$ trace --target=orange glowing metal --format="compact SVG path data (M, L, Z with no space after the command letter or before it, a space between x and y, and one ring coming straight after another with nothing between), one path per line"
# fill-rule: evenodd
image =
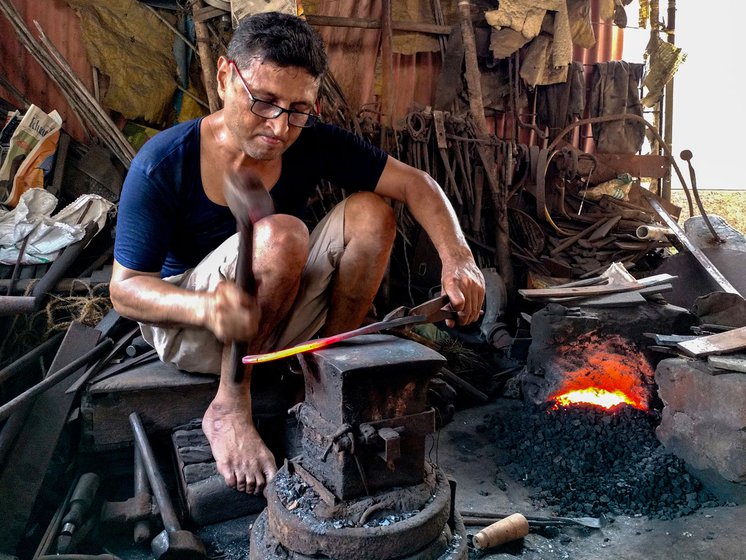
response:
M281 359L300 353L316 350L323 347L328 346L344 339L338 339L338 337L330 337L307 342L287 349L264 354L245 356L242 361L245 364L256 364Z
M569 406L573 404L589 404L608 409L612 408L621 404L627 404L637 408L644 408L641 404L636 402L630 398L620 390L609 391L598 388L589 388L569 392L558 396L554 399L558 406Z
M242 364L256 364L280 359L302 353L319 349L358 336L425 322L429 318L425 315L413 315L398 318L385 320L370 324L351 331L348 331L327 337L301 343L295 346L281 350L263 354L243 356L242 360Z

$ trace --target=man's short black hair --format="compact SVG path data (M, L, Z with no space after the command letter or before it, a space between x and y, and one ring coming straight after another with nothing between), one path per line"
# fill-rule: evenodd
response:
M270 62L282 67L293 66L305 69L315 78L319 78L326 72L328 63L324 44L318 33L302 18L292 15L275 12L265 12L243 18L234 32L228 47L227 55L242 69L248 66L252 58L258 58L265 62Z

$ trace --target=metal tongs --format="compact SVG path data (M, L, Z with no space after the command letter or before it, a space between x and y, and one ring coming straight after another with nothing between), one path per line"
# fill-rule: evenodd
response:
M398 307L389 313L380 321L349 331L327 337L304 342L289 348L263 354L243 356L242 364L256 364L283 358L305 352L319 349L357 336L392 330L406 331L416 324L434 323L448 319L456 320L457 312L451 307L448 296L444 294L412 308L404 306Z

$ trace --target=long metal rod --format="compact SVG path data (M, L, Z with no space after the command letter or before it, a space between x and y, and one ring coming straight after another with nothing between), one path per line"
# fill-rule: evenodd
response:
M705 271L724 292L738 295L742 295L722 274L702 251L689 239L684 231L660 203L655 197L646 197L648 202L666 224L674 233L679 240L691 253L705 270Z
M0 407L0 420L3 420L30 400L42 392L55 385L88 363L94 360L109 350L113 344L112 339L106 338L87 352L66 366L51 374L43 380L25 391L7 403Z
M52 347L58 347L64 334L60 332L22 356L10 364L4 367L0 372L0 385L10 378L32 366L36 366L38 358L46 353Z
M167 490L165 483L156 468L156 459L141 420L137 412L132 412L129 416L129 421L133 431L135 442L139 449L141 454L144 467L154 496L160 511L164 526L167 531L176 531L180 530L180 525L169 496Z

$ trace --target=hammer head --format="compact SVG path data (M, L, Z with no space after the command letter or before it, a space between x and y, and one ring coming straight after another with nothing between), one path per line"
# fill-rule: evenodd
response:
M229 208L241 227L250 228L252 224L274 212L274 207L272 199L269 193L265 188L261 180L252 170L244 168L229 170L226 174L224 189L225 198Z
M164 530L156 536L151 543L151 549L156 560L205 560L207 557L205 548L202 542L193 533L183 530L168 531Z

